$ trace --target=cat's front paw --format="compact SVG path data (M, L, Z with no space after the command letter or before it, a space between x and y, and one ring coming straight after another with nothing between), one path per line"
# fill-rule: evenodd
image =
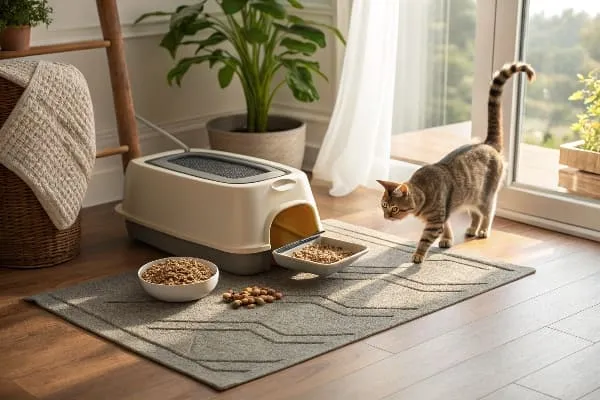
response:
M412 257L412 259L413 263L418 264L422 263L424 260L425 256L417 253L414 253Z
M439 248L450 248L453 244L453 243L452 239L446 238L441 238L439 242Z

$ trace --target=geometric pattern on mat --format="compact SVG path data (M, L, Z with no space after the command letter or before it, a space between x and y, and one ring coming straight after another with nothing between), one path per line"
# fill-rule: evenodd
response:
M326 278L294 272L277 267L259 275L243 277L221 272L220 282L213 293L197 302L180 304L158 302L146 295L138 284L136 271L91 281L33 296L27 299L72 323L172 369L179 371L218 390L224 390L280 370L428 314L526 276L535 272L533 268L462 256L452 252L443 252L434 248L424 263L417 265L410 262L415 243L402 240L398 237L334 220L324 220L325 235L367 245L370 251L346 269ZM283 300L253 309L232 309L221 300L221 293L229 288L239 289L255 285L271 286L283 290Z

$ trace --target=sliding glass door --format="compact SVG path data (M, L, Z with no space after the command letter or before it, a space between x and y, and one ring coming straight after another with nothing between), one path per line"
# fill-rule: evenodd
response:
M600 64L600 2L581 0L478 0L474 87L472 108L473 122L472 136L481 138L485 133L489 84L493 72L507 62L522 60L531 64L537 71L537 81L529 84L524 76L516 76L506 86L503 97L503 119L505 130L505 150L509 166L505 188L501 191L498 207L499 215L591 238L600 238L600 177L581 168L600 168L600 161L594 161L594 155L581 150L582 139L595 128L600 140L600 118L579 121L586 106L577 93L585 88L585 80ZM595 82L592 77L587 80L589 86L597 85L600 92L600 81ZM594 150L594 140L586 140L587 149ZM578 123L586 129L577 129L574 124Z

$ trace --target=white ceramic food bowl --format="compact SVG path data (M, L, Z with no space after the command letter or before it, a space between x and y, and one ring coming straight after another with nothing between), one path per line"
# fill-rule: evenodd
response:
M142 277L142 274L153 265L163 261L184 258L189 259L194 257L168 257L149 262L143 265L138 271L138 278L143 289L151 296L159 300L167 302L186 302L198 300L204 297L213 291L217 284L219 279L219 269L214 263L200 258L194 258L198 261L210 267L215 272L213 276L204 281L196 283L181 285L170 285L156 284L145 281Z
M303 272L311 273L322 276L326 276L339 271L355 262L358 259L368 252L368 248L360 244L347 242L318 234L279 248L273 251L273 256L277 264L285 268ZM336 246L348 251L352 252L352 255L334 263L328 264L319 263L307 260L302 260L292 256L293 252L297 251L310 244L316 244Z

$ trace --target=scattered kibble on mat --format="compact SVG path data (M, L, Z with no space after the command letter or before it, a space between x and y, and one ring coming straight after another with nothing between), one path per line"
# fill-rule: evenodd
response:
M240 292L236 292L232 289L230 289L222 295L223 299L226 303L230 303L232 308L236 309L241 307L245 307L249 309L254 309L257 305L261 306L267 303L272 303L277 300L281 300L283 297L283 293L272 288L266 287L252 286L254 287L247 287Z
M341 260L354 254L350 251L342 249L344 248L329 245L315 244L311 244L293 252L292 256L299 259L326 264L331 264Z
M209 266L204 264L198 260L191 258L179 258L177 259L169 259L155 264L142 273L142 277L145 281L156 284L171 285L181 285L192 284L202 282L212 277L215 273Z

